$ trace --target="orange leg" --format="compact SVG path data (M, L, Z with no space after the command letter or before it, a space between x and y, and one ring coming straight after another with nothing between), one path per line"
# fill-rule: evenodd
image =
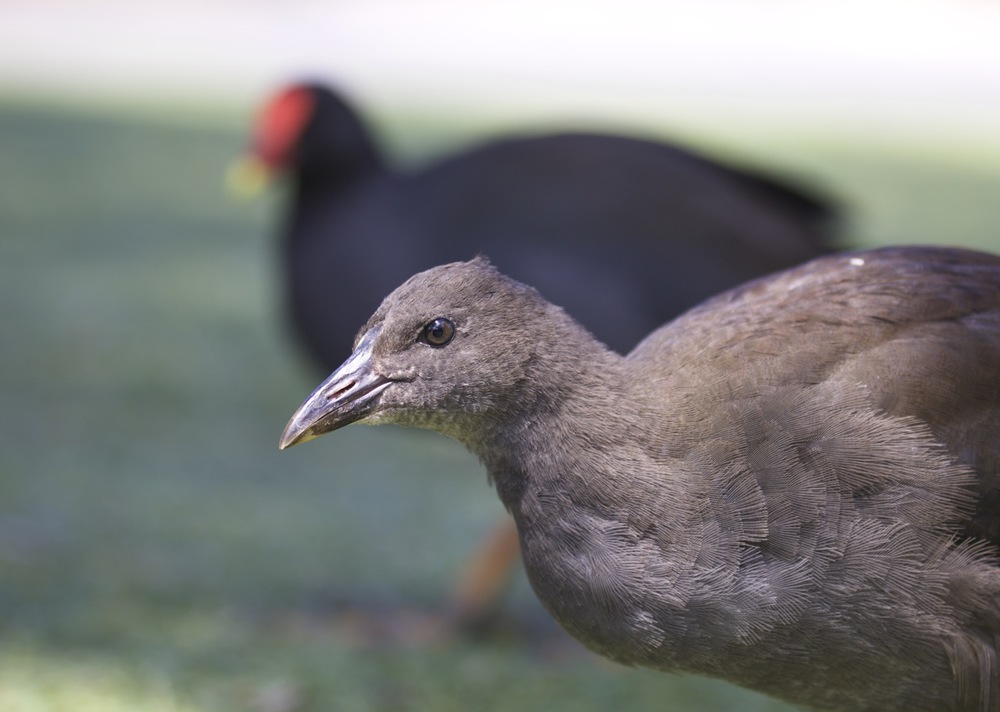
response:
M517 531L512 521L508 519L493 528L482 543L476 549L463 569L453 590L451 598L452 607L459 625L473 628L482 623L497 606L500 598L510 581L519 553L519 543Z

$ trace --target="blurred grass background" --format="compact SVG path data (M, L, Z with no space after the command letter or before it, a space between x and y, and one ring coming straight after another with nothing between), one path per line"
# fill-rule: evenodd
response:
M785 710L780 704L718 682L624 669L591 656L554 628L521 580L510 594L502 633L482 640L444 640L435 634L435 614L465 557L502 511L478 464L456 444L434 436L391 428L352 427L306 447L279 454L275 443L287 417L318 380L287 341L277 312L274 229L281 191L253 204L235 203L221 189L226 164L242 150L249 118L239 112L172 112L7 100L0 101L0 681L2 712L384 710ZM1000 250L1000 149L967 134L912 138L888 134L838 134L782 125L679 133L664 123L661 135L808 180L840 201L849 216L844 229L851 244L944 243ZM397 159L412 162L475 137L485 126L453 115L399 112L375 117Z

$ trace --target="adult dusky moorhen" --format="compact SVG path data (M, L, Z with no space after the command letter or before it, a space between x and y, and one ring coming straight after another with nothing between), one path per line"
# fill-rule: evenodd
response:
M408 172L390 168L362 119L343 97L320 83L301 83L286 87L265 103L254 126L251 153L255 165L288 178L290 193L281 239L288 310L297 338L325 373L337 366L350 351L349 335L394 287L414 273L437 264L488 254L501 270L542 290L549 298L562 305L610 347L624 354L652 329L709 296L755 277L789 267L832 251L835 211L825 199L767 177L714 162L669 144L611 135L572 133L496 140Z

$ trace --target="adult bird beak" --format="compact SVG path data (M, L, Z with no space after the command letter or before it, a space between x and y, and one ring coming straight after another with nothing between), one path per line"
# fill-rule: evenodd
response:
M373 362L372 347L381 327L376 326L367 332L359 342L352 355L308 397L293 415L286 426L279 442L279 448L283 449L315 438L356 421L371 413L377 402L377 396L394 382L377 372Z
M270 180L272 171L268 165L255 155L247 155L234 160L226 171L226 185L230 193L241 199L250 199L259 195L267 185Z

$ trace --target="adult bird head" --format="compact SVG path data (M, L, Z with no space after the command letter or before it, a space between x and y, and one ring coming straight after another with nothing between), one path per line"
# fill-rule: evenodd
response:
M378 163L376 152L368 133L357 114L344 99L322 84L303 82L289 85L276 93L261 107L252 129L250 145L247 154L236 160L228 171L227 180L231 190L238 195L250 197L256 195L274 178L279 176L336 175L350 175Z
M482 429L500 425L505 416L525 407L519 388L528 378L540 345L552 341L552 324L573 323L568 319L544 318L552 308L534 289L503 276L482 257L471 261L440 266L414 276L388 296L358 335L352 355L306 399L289 421L279 443L283 449L360 420L372 423L392 423L433 429L469 443Z

